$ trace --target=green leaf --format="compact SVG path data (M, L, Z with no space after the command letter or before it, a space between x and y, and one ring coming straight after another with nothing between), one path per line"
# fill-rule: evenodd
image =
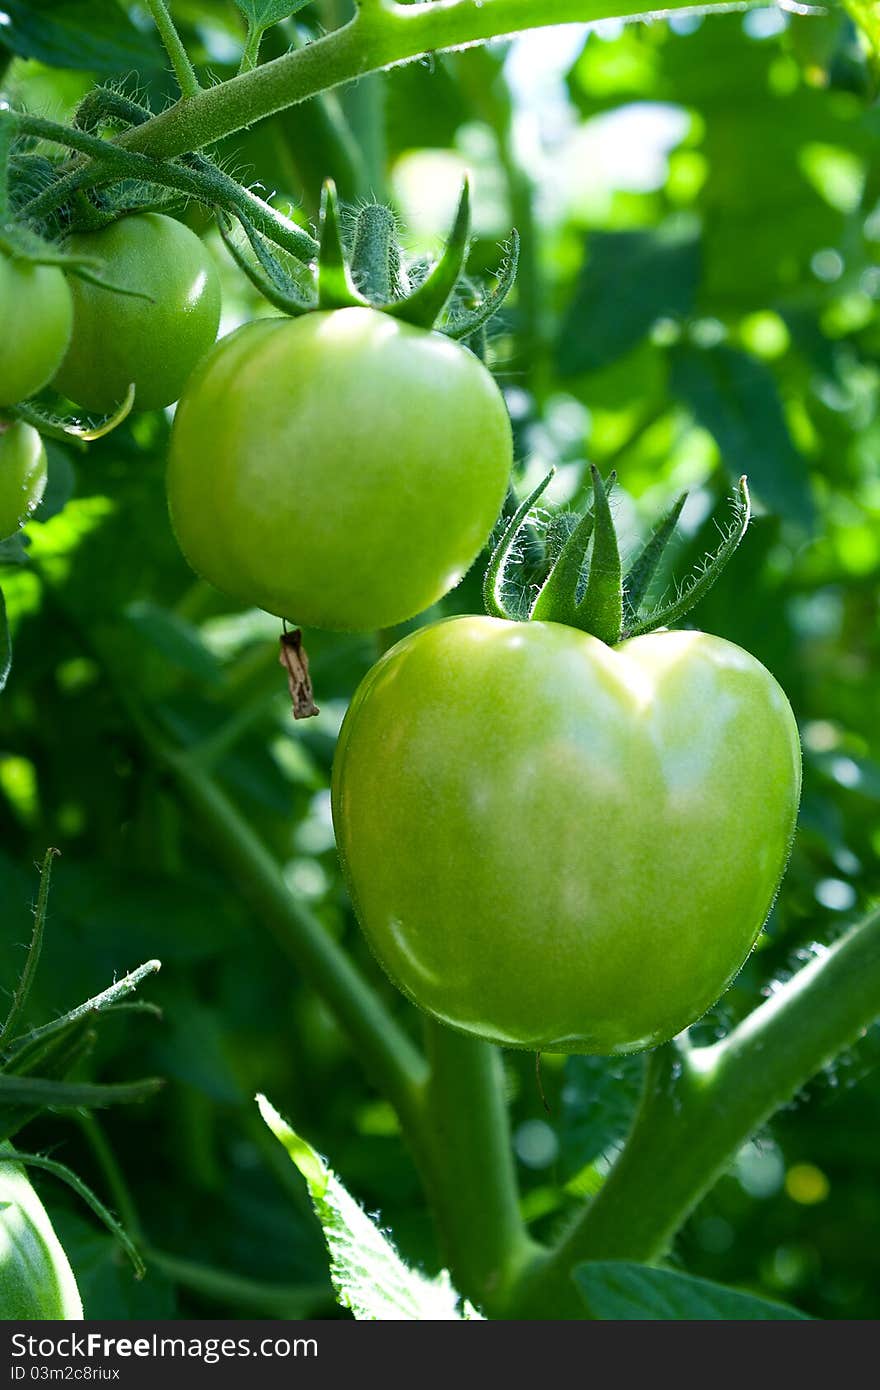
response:
M11 638L7 619L5 603L2 589L0 589L0 692L5 688L10 673L12 662L12 653Z
M172 613L148 601L135 601L126 608L125 615L140 637L158 651L175 667L210 685L220 685L222 677L219 662L204 644L197 630Z
M806 1315L794 1309L702 1279L668 1270L657 1269L625 1261L598 1261L580 1265L572 1275L592 1318L610 1320L806 1320Z
M746 474L753 489L770 510L809 529L814 522L814 506L809 488L807 466L791 439L774 373L763 363L745 353L723 345L707 349L685 346L672 351L671 391L689 407L697 421L715 437L725 469L734 479Z
M340 1305L350 1309L357 1320L470 1320L482 1318L466 1301L462 1306L445 1270L434 1281L407 1267L375 1222L358 1205L312 1147L287 1125L263 1095L256 1097L262 1117L306 1180L314 1208L323 1229L331 1260L331 1277Z
M236 6L244 16L249 26L255 29L263 30L295 14L307 4L310 0L272 0L235 0Z
M691 219L673 219L654 231L593 232L588 242L589 256L558 334L557 362L561 374L569 375L596 370L625 355L641 341L660 317L682 318L693 310L700 274L700 244L697 232Z
M160 70L164 57L151 30L140 30L131 23L123 7L111 0L4 0L2 8L9 21L0 31L1 43L19 56L36 59L50 66L110 74L126 73L143 68Z

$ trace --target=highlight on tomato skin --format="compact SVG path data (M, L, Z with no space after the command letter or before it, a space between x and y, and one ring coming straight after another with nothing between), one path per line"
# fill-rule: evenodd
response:
M43 497L47 483L48 465L44 443L38 431L23 421L5 422L0 418L0 541L12 536L28 519Z
M489 538L506 493L513 458L511 428L503 398L489 371L471 351L439 333L416 327L370 307L311 312L297 319L263 319L247 325L221 341L198 367L179 404L173 428L167 479L171 519L180 546L195 571L226 593L307 627L364 631L400 623L429 607L459 582Z
M447 1025L496 1043L538 1051L624 1053L656 1046L695 1021L722 994L749 954L771 908L790 850L800 795L800 743L794 717L779 684L754 657L728 641L694 631L650 633L613 647L560 624L464 616L421 629L389 651L362 683L345 718L334 765L333 812L340 857L361 927L380 964L409 998Z

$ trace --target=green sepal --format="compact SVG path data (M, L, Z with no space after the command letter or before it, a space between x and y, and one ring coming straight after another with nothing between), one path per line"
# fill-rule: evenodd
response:
M323 185L320 220L320 243L317 280L318 309L329 310L350 307L369 307L370 303L355 287L349 271L340 225L337 193L334 182L328 179Z
M307 296L285 270L278 259L268 248L260 234L247 219L239 216L239 221L259 262L259 267L253 264L235 243L227 214L217 211L217 223L221 237L234 262L262 295L273 305L289 316L298 316L316 308L316 302Z
M530 618L541 621L551 621L586 629L585 615L580 611L582 581L588 546L593 536L596 521L595 504L581 517L562 547L555 562L534 603ZM600 478L598 486L607 506L607 496L616 481L616 473L611 473L603 487ZM593 468L594 498L598 472Z
M555 475L556 469L552 468L515 511L493 551L484 579L482 592L485 610L488 615L513 620L514 616L506 606L503 597L503 588L507 566L519 535L537 501Z
M80 447L104 437L125 421L135 404L136 390L133 382L129 387L125 397L113 412L94 425L84 425L75 419L47 414L29 402L22 402L13 407L8 413L37 429L40 434Z
M469 182L465 177L451 233L442 255L425 280L406 298L384 306L385 312L413 325L429 329L433 327L443 312L453 293L463 271L467 254L470 230L470 203Z
M35 1168L49 1173L69 1186L90 1209L108 1231L119 1243L131 1262L137 1279L143 1278L146 1272L144 1261L130 1237L116 1217L115 1218L91 1189L67 1166L45 1156L15 1151L13 1155L5 1152L0 1158L0 1162Z
M623 623L623 596L621 563L616 533L608 501L608 492L596 467L591 465L593 489L593 543L588 576L583 596L575 609L576 625L611 646L619 642ZM613 473L609 478L609 486L614 478Z
M751 508L747 479L744 475L739 480L734 498L734 518L718 549L706 560L701 568L685 585L674 600L656 610L647 617L628 626L623 636L631 637L644 634L677 622L695 606L714 584L731 558L745 534L750 520Z
M664 517L658 524L630 567L624 580L624 606L626 622L636 621L640 607L646 595L677 524L688 495L685 491L676 501Z
M495 288L478 303L458 314L441 330L449 337L458 341L470 338L487 324L502 307L515 282L518 266L520 243L518 234L515 229L511 234L511 242L504 259L497 272Z

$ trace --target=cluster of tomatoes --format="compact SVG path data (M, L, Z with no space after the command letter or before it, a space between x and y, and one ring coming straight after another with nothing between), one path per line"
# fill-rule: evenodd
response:
M665 1041L699 1017L725 989L754 945L777 891L794 831L800 787L800 748L792 710L772 675L746 651L698 632L656 632L611 646L572 626L473 616L424 626L388 651L359 687L343 726L333 772L333 812L341 861L359 921L381 965L409 998L452 1027L505 1045L565 1051L625 1053ZM52 382L63 395L89 410L111 410L134 382L136 408L153 409L177 400L167 486L172 523L183 551L197 573L238 599L307 626L344 630L384 629L421 613L456 584L486 544L505 498L513 460L511 431L502 395L479 357L439 332L412 326L376 307L351 307L255 320L215 344L220 305L215 270L194 233L168 217L143 213L75 238L77 253L98 256L126 296L93 284L68 284L59 270L0 259L0 319L23 325L14 343L0 343L0 411ZM13 531L39 498L46 475L41 443L29 425L0 426L0 533Z

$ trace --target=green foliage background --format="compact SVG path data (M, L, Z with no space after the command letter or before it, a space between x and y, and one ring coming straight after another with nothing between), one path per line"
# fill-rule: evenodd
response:
M806 763L803 811L791 867L759 950L699 1033L719 1031L875 899L880 886L879 609L880 563L880 114L857 40L843 18L759 12L549 33L398 70L259 124L225 151L230 163L313 218L322 177L332 174L352 204L372 193L396 198L414 249L437 247L464 166L475 173L477 238L471 265L489 271L511 224L525 239L519 289L491 344L517 427L519 496L555 463L554 503L582 499L588 462L620 472L617 512L633 540L682 487L691 489L677 563L699 562L725 513L730 480L748 472L760 513L726 577L696 614L697 624L752 649L788 690L802 730ZM406 1258L433 1268L437 1259L423 1197L389 1106L368 1087L343 1036L253 913L137 738L130 704L157 709L185 747L203 749L228 792L283 864L288 884L344 943L415 1032L419 1021L380 976L357 932L335 862L327 785L336 732L352 691L377 654L376 638L306 634L321 717L294 728L277 660L277 624L194 581L167 524L162 477L169 422L161 415L136 419L80 456L51 445L51 487L26 549L4 546L2 574L14 639L14 671L0 703L0 984L10 990L21 964L39 858L48 844L59 846L44 966L32 1004L34 1018L51 1016L153 955L164 965L148 996L162 1003L164 1022L123 1017L108 1024L92 1069L94 1079L161 1073L169 1083L156 1102L110 1112L95 1125L48 1116L27 1131L28 1147L49 1147L118 1208L117 1166L154 1252L146 1281L136 1284L106 1235L47 1180L36 1178L76 1269L90 1317L333 1313L323 1244L300 1180L257 1117L253 1094L263 1090L389 1228ZM673 1259L689 1271L786 1300L821 1318L874 1318L880 1311L880 1076L873 1033L751 1143L689 1221ZM625 1131L643 1062L544 1058L545 1114L529 1057L505 1057L525 1209L538 1234L553 1229L602 1179L604 1156ZM173 94L161 51L134 5L6 2L0 48L5 90L31 110L62 118L100 74L148 91L156 108ZM172 7L199 67L224 77L236 69L243 30L235 7L184 0ZM226 285L226 325L265 311L217 247ZM441 611L479 610L479 566ZM337 6L313 4L296 17L314 32L338 18ZM266 50L284 52L293 33L274 30Z

